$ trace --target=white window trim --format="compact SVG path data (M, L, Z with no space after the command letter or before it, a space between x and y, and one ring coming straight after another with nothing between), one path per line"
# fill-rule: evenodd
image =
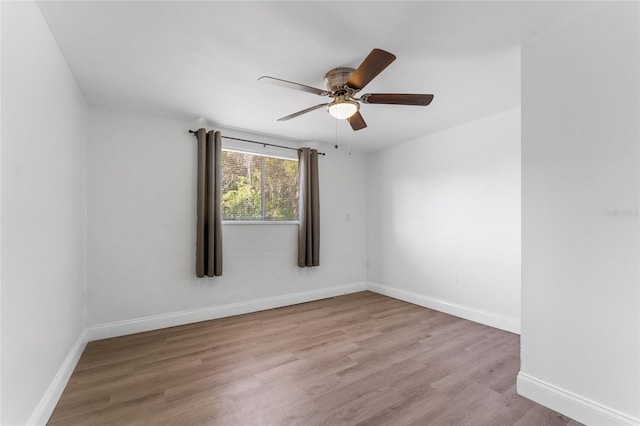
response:
M223 220L222 223L224 225L299 225L299 221L290 221L292 220L284 221L275 221L255 220L251 221L239 220Z

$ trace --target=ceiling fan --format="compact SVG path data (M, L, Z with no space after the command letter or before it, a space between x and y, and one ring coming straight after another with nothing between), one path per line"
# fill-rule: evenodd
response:
M281 118L277 121L285 121L326 106L329 113L337 119L347 119L354 131L368 127L359 111L360 103L369 104L388 104L422 106L428 106L434 98L432 94L406 94L384 93L364 94L359 97L354 96L360 91L382 71L396 59L395 55L380 49L373 49L357 69L341 67L333 69L325 74L325 90L268 76L259 77L258 81L319 95L331 97L333 101L316 105Z

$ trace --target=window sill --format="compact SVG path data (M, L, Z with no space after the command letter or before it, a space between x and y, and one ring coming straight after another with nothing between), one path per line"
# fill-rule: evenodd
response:
M257 221L259 220L253 221L244 221L240 220L236 221L232 220L233 221L222 221L222 225L298 225L300 221Z

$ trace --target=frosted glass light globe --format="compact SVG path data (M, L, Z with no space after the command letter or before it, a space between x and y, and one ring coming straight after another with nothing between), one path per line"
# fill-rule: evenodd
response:
M328 106L328 110L331 115L337 119L347 119L357 113L359 109L359 105L357 102L349 100L337 100L332 102Z

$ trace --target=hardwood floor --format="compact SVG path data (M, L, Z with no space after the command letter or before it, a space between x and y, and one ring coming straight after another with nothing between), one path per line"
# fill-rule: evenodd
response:
M50 420L49 425L361 425L550 425L579 425L572 420L517 395L515 391L515 381L519 366L519 336L373 293L363 292L283 308L99 341L88 344Z

